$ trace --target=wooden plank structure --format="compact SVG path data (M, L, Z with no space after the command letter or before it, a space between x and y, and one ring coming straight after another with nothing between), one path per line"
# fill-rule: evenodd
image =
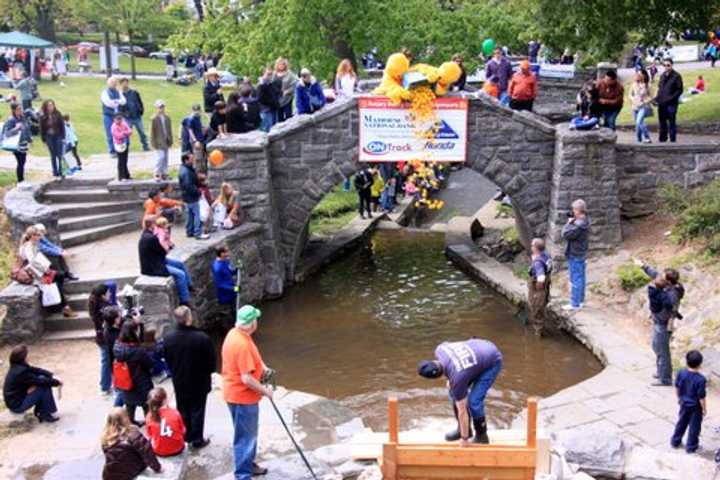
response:
M396 398L390 398L388 404L389 441L383 445L382 473L385 480L533 480L535 475L537 455L537 399L532 397L528 399L527 432L525 446L493 445L483 445L475 444L462 448L457 444L448 443L436 444L400 444L398 438L398 403Z

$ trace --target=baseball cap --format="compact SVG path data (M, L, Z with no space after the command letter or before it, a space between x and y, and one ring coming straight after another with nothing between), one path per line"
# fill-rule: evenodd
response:
M236 318L236 326L247 326L251 324L261 316L261 311L253 306L251 305L245 305L237 311Z
M162 99L157 99L154 104L155 107L158 108L166 105Z

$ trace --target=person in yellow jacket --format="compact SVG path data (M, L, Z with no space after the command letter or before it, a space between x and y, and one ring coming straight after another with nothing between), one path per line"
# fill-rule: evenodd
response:
M385 185L383 180L378 169L373 169L373 182L371 186L371 197L372 211L376 213L379 209L380 203L380 198Z

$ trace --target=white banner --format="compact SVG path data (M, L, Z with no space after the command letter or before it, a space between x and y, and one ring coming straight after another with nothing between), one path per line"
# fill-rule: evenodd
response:
M467 120L468 104L467 99L457 98L435 98L435 108L438 114L438 121L434 126L435 131L430 138L423 138L422 127L417 125L412 121L408 104L393 105L388 98L367 96L358 98L359 112L359 161L364 162L393 162L414 160L444 162L464 162L466 158L467 134ZM428 135L434 125L427 125Z
M539 65L539 76L549 78L574 78L575 74L575 64L554 64L544 63Z

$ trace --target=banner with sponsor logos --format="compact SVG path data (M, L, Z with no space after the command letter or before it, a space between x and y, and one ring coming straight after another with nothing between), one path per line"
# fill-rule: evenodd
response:
M407 105L393 105L387 97L359 97L359 160L363 162L393 162L417 160L443 162L464 162L466 156L468 99L456 98L435 98L435 109L438 114L438 120L436 124L419 125L413 122Z

